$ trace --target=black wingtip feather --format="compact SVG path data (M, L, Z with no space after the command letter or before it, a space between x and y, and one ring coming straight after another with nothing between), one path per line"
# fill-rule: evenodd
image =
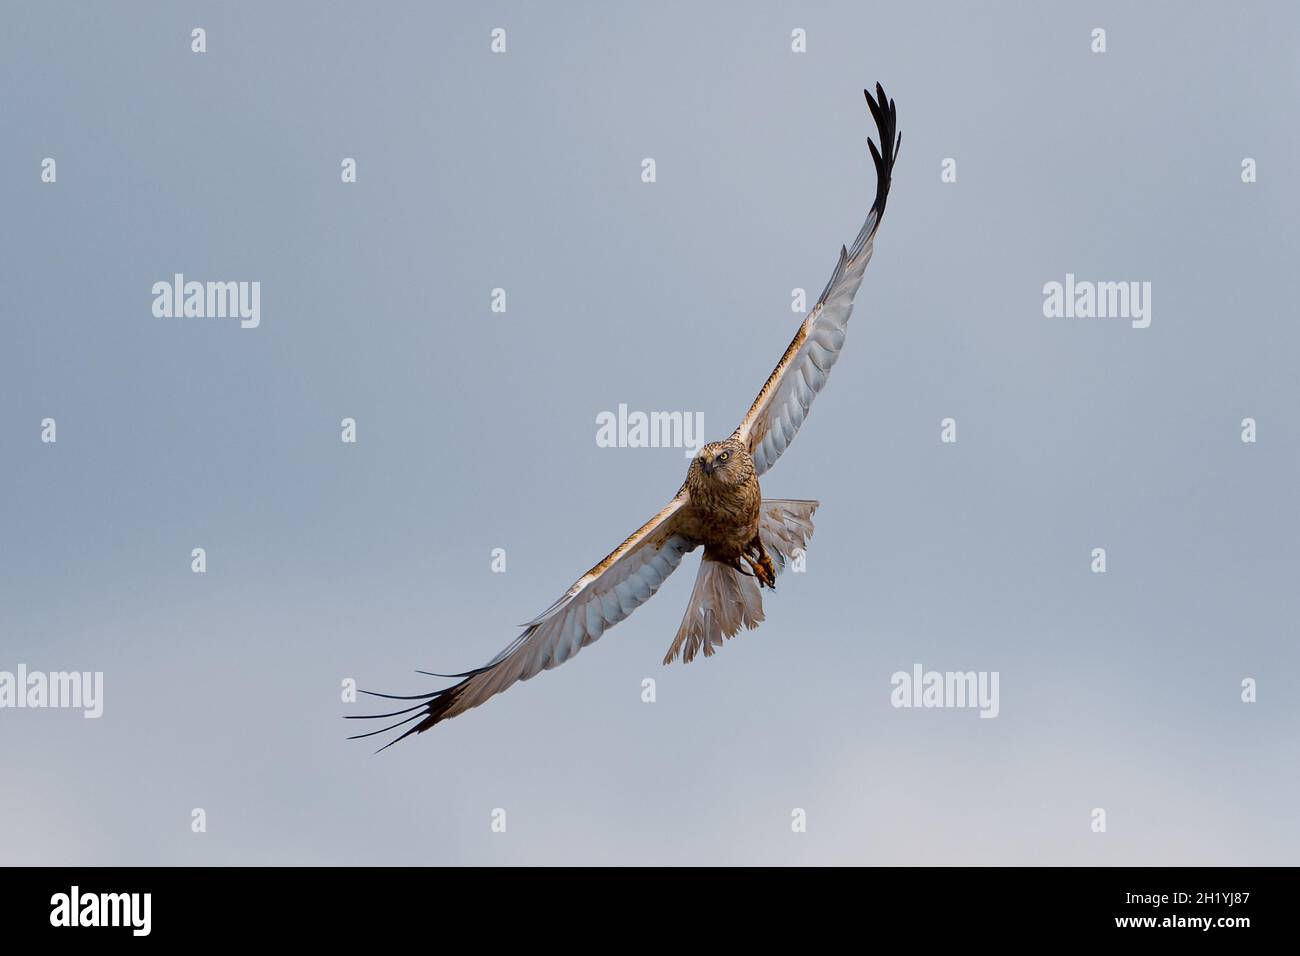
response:
M876 223L877 229L885 208L892 178L892 172L901 144L901 135L897 130L896 103L887 97L882 85L878 82L875 87L875 98L868 90L863 91L877 129L880 145L879 149L873 140L868 140L870 150L877 175L877 190L873 206L876 213Z
M466 672L446 674L421 670L416 670L415 673L425 676L430 676L442 679L462 679L470 677L482 672L483 668L477 668Z
M419 718L421 714L415 714L405 719L381 729L361 734L349 736L347 739L362 739L384 733L411 722Z
M380 714L350 715L344 715L344 719L379 719L407 714L413 711L420 710L428 705L425 703L418 703L413 706L396 711Z
M380 752L411 735L422 733L449 717L448 712L457 701L472 676L483 672L487 668L479 668L452 686L421 695L392 695L361 691L369 695L387 699L420 701L412 706L394 712L359 715L345 715L345 719L381 719L409 715L404 719L377 730L347 737L351 740L366 738L394 730L414 721L419 721L375 752Z
M380 698L396 700L426 700L432 697L436 692L426 694L414 695L396 695L386 694L364 690L360 690L359 693Z

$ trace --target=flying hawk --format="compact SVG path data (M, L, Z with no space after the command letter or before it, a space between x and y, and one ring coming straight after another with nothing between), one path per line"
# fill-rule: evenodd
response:
M703 558L685 615L663 662L690 661L701 651L707 657L742 628L756 628L764 619L760 587L774 588L776 576L811 537L816 501L762 498L759 480L790 445L837 359L885 206L902 136L896 132L896 107L877 83L875 97L864 91L884 152L868 139L878 181L874 202L852 247L842 249L830 280L735 432L725 440L706 444L690 463L684 484L666 506L578 580L552 606L524 626L523 632L485 666L460 674L431 676L457 680L454 685L422 695L368 695L417 703L390 713L354 716L349 719L403 718L381 729L349 739L368 737L413 724L383 748L479 705L515 683L562 664L646 602L692 550L703 546Z

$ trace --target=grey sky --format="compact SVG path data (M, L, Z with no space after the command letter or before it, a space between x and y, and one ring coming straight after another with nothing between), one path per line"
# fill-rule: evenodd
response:
M930 3L699 4L638 4L240 4L6 4L0 66L6 148L0 152L0 474L0 668L104 671L104 714L0 709L0 863L359 863L1295 863L1300 849L1297 667L1297 331L1289 285L1298 251L1297 11L1282 5ZM795 330L791 289L819 292L874 192L862 88L880 80L896 100L903 143L892 196L841 359L792 449L763 481L769 496L821 499L807 573L783 576L763 626L688 667L661 668L696 570L693 556L648 605L571 662L380 756L346 736L340 680L402 694L436 687L412 669L461 670L481 663L676 491L686 468L681 450L597 448L595 415L618 408L703 412L707 438L729 434ZM1000 672L1000 715L890 707L890 674L913 667ZM261 324L152 316L150 286L174 275L261 282ZM1152 324L1043 317L1042 286L1065 278L1153 283ZM340 419L358 420L358 444L339 442ZM358 159L358 183L340 183L342 158ZM508 54L487 50L496 26L508 30ZM1092 548L1107 548L1107 574L1089 572ZM1240 702L1242 678L1259 680L1258 703ZM190 53L191 28L206 28L208 53ZM942 418L957 419L958 442L939 443ZM58 419L57 444L39 442L44 417ZM1258 160L1258 183L1241 183L1242 157ZM207 574L189 572L193 547L207 549ZM1093 807L1107 809L1107 834L1089 832ZM1092 28L1107 29L1107 53L1089 52ZM39 182L45 156L57 159L58 183ZM791 809L807 810L808 833L791 833ZM1258 443L1239 441L1245 416L1258 421ZM508 290L504 316L487 308L495 287ZM789 51L793 28L807 30L808 53ZM957 183L939 181L944 157L957 159ZM495 547L507 549L508 573L490 573ZM658 182L640 182L642 158L656 159ZM644 677L657 679L657 703L641 703ZM194 807L207 811L207 833L189 831ZM488 828L496 807L508 811L507 834Z

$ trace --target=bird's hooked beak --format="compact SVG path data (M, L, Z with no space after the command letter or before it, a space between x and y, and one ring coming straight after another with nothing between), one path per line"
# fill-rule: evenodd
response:
M716 459L712 457L701 456L701 468L704 473L711 476L714 472L716 464Z

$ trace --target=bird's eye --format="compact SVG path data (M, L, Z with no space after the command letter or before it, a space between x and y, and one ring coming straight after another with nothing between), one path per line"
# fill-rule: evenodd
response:
M724 451L718 457L720 461L726 461L729 457L729 453Z

